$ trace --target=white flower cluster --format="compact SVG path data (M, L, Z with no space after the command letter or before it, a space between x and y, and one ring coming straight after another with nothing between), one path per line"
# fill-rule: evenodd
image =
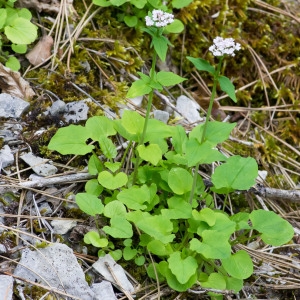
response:
M161 11L163 10L158 10L154 9L151 14L151 16L147 16L145 17L146 25L148 26L163 27L173 22L174 20L174 15L166 12Z
M235 56L234 50L238 51L241 49L241 45L238 43L236 41L235 43L233 38L228 38L216 37L213 41L214 44L213 45L209 47L209 51L211 51L214 56L222 56L226 54L230 55L231 56Z

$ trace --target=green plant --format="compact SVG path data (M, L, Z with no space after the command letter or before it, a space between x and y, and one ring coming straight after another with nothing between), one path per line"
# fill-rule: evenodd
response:
M258 168L256 161L250 157L233 156L228 158L217 149L218 145L226 140L235 125L209 120L218 83L232 100L236 101L234 86L227 77L220 75L221 65L225 55L234 55L234 51L240 49L240 45L231 39L216 38L210 50L219 60L216 69L203 59L188 57L198 70L209 72L213 77L212 95L205 123L197 125L188 134L182 126L171 126L150 118L150 112L154 90L162 90L164 86L171 86L186 80L170 72L155 72L157 54L164 61L170 43L163 34L166 24L172 21L172 17L162 11L155 10L146 17L146 22L150 27L143 30L151 36L154 50L150 75L139 73L140 79L134 82L127 93L127 97L148 95L147 109L145 118L134 111L125 110L120 120L112 120L102 116L90 117L84 126L74 125L59 129L48 145L49 149L65 154L85 155L91 153L88 163L88 172L96 177L85 184L85 192L76 194L76 201L81 210L94 217L98 228L98 217L107 222L103 228L87 233L83 241L100 248L99 255L109 252L116 259L134 260L138 266L146 263L148 276L159 281L166 281L171 288L178 291L184 291L196 284L215 291L209 293L215 299L223 297L216 290L230 290L237 292L242 289L244 280L253 274L253 262L245 250L234 251L234 245L245 242L258 236L266 243L276 246L287 242L293 237L293 228L289 223L270 211L256 210L250 213L242 212L230 216L225 212L226 200L229 193L239 190L246 190L255 184ZM211 176L212 187L208 193L198 170L201 164L219 163ZM211 192L225 195L223 209L217 209L212 199ZM126 140L123 156L119 159L116 141L117 134ZM124 240L120 248L116 249L110 238ZM247 237L250 231L256 232L255 236ZM129 162L135 165L133 169L128 168ZM87 139L94 142L87 145ZM151 256L151 261L146 258Z
M110 7L108 6L120 7L118 15L119 20L123 21L127 26L132 27L138 28L144 26L144 19L148 11L152 11L154 9L159 9L165 11L169 8L172 9L180 9L190 4L193 0L180 0L164 1L164 5L161 0L93 0L93 4L103 7ZM180 20L176 20L168 26L166 26L165 31L172 33L177 33L181 32L184 28L183 24Z
M27 45L33 42L37 37L37 26L36 26L30 22L32 16L29 10L25 8L19 9L13 7L16 0L7 0L5 1L0 1L0 61L5 63L6 66L15 71L20 70L20 64L18 60L15 56L11 56L9 51L4 50L9 46L14 53L22 54L27 52Z

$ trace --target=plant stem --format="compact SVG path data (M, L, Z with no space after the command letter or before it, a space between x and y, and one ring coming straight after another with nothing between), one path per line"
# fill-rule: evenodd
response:
M216 95L216 91L218 80L218 79L220 72L223 59L223 55L219 61L216 71L214 74L214 78L212 92L210 98L209 106L208 108L205 122L203 126L203 130L200 143L201 144L204 142L206 133L212 110L213 106L213 103ZM200 164L199 162L194 168L193 181L192 187L189 200L189 201L192 206L192 202L194 195L195 191L197 182L197 177Z
M146 113L143 130L142 134L139 141L138 145L142 145L144 142L145 137L147 130L148 122L150 115L152 104L154 92L153 89L152 89L148 96L148 100ZM150 75L151 81L154 80L155 73L155 69L157 56L156 52L154 50L152 61L152 66L150 71ZM132 185L134 185L137 177L137 173L140 159L138 152L136 152L136 159L133 176Z

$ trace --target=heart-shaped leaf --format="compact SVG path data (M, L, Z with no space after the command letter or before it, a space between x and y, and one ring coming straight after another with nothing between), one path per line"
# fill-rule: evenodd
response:
M108 189L113 190L119 188L123 186L127 183L128 179L126 174L122 172L119 173L114 176L114 175L107 171L103 171L99 173L98 178L99 183L104 187Z

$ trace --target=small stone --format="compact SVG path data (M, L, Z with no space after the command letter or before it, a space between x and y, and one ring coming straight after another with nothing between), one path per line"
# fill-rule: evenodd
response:
M48 160L43 159L34 155L30 152L31 153L26 153L21 155L20 158L29 165L32 169L37 175L45 177L53 175L57 172L57 168L54 166L48 163L47 164Z
M4 146L0 151L0 169L12 165L14 162L14 157L10 148L8 145L4 145Z
M82 300L92 300L96 296L86 282L84 273L79 264L71 248L63 244L55 243L45 248L41 248L37 251L32 251L27 248L23 250L20 262L14 271L14 275L31 281L39 283L59 289L68 294Z
M107 253L104 257L100 257L97 262L96 262L92 265L94 269L98 272L107 280L111 282L116 283L116 282L110 271L107 267L106 264L108 264L114 274L115 278L117 278L118 282L124 290L125 290L131 293L135 290L133 286L128 279L123 268L118 264L116 263L112 257L108 254Z
M264 170L259 170L258 173L258 177L257 175L256 181L263 184L268 174L268 172Z
M45 203L41 203L40 207L39 205L39 210L40 214L44 216L51 215L53 212L52 208L50 206L47 202L43 202Z
M131 98L130 97L130 101L136 106L139 107L141 107L143 99L143 96L137 96L139 97ZM132 106L133 105L129 106L132 107Z
M109 282L104 280L100 283L96 283L92 284L91 288L95 294L97 300L117 300L117 299L113 290L112 284Z
M29 108L30 104L27 102L19 98L5 93L1 93L0 96L0 117L9 118L20 118L23 113Z
M0 296L0 300L11 300L13 295L13 281L14 281L12 276L4 275L0 275L0 292L1 290Z
M154 113L154 118L158 120L162 121L162 122L167 124L167 123L169 119L169 113L165 111L159 110L155 110Z
M86 103L91 101L90 99L86 99L86 100L77 101L75 102L71 102L66 104L65 109L64 117L67 122L71 122L76 123L79 121L83 120L87 120L88 116L89 107L88 106Z
M56 234L61 234L61 235L65 234L70 230L77 225L77 222L72 220L53 220L51 223L51 224L53 227L53 232Z
M183 117L187 119L190 123L196 123L204 121L202 120L204 119L200 117L200 108L199 104L187 97L183 95L181 95L181 96L177 98L176 105L177 110L181 113ZM180 116L175 112L176 117Z
M65 102L61 100L56 100L58 101L55 101L49 109L49 111L50 115L55 116L57 116L65 111L66 105L66 103Z

